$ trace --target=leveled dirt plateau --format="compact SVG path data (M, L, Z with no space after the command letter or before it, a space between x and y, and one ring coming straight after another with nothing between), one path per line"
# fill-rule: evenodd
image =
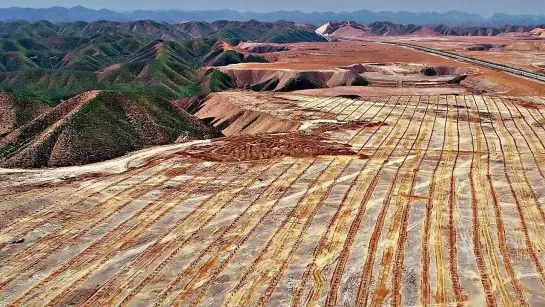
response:
M301 108L297 104L298 100L292 100L289 95L285 94L258 93L248 92L241 93L235 92L221 92L209 94L205 99L195 101L191 104L186 104L184 108L198 118L210 124L221 131L224 135L229 136L244 134L253 134L295 131L306 121L316 118L330 118L335 116L319 110Z
M230 65L219 69L233 80L236 87L243 89L250 89L254 91L266 91L289 92L293 91L355 86L359 87L369 85L374 87L397 88L409 88L408 91L396 90L395 93L408 93L429 94L434 93L445 94L471 92L476 94L493 93L507 93L511 88L499 83L488 80L477 73L479 69L463 66L428 66L423 64L407 63L369 63L346 66L334 69L310 70L279 68L277 63L264 63L249 66L245 64ZM364 89L353 89L353 91L364 92L369 91ZM319 91L328 97L327 91ZM416 88L422 89L415 92L411 90ZM382 94L389 94L386 89Z
M364 82L363 78L356 72L345 69L315 70L301 70L279 69L264 64L259 68L247 68L243 65L232 65L225 67L219 69L228 75L235 83L238 88L249 89L256 91L276 91L287 92L300 89L313 88L326 88L338 86L343 86L356 84L360 78L360 82Z
M404 39L414 43L417 39L420 43L432 39L422 37L400 38L372 38L375 42L365 41L359 41L324 43L306 43L290 44L290 50L286 52L263 54L271 62L268 67L280 69L307 70L325 70L362 63L400 62L405 63L419 63L434 67L441 66L475 68L475 66L464 62L460 62L393 45L376 42L381 40ZM509 89L508 94L513 95L545 95L545 88L542 83L522 78L496 70L479 67L478 73L468 77L470 79L477 77L483 78ZM432 38L439 44L445 44L451 40L466 39L473 39L472 44L483 42L483 37L468 38L450 37ZM250 63L240 66L248 68L263 68L263 64ZM494 42L502 43L511 38L500 38L494 37ZM503 62L509 61L509 56L504 56ZM534 59L531 63L540 62Z
M238 48L245 51L252 53L269 53L280 52L289 50L289 47L286 45L280 44L260 43L242 42L236 47Z
M395 87L397 88L369 86L364 87L346 86L322 89L311 89L294 91L293 94L316 96L339 97L358 97L373 96L394 95L460 95L468 92L466 88L443 87L424 88L418 87Z
M545 37L539 38L501 36L499 37L454 37L430 39L417 38L407 41L411 43L456 53L482 60L489 61L514 67L534 72L542 72L537 68L533 64L545 61ZM401 40L408 40L405 38L398 38Z

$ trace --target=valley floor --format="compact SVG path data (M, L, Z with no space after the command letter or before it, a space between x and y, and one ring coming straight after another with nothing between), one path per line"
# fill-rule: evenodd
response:
M540 305L545 299L545 127L545 97L463 96L398 96L364 97L360 99L313 97L294 94L270 94L278 103L285 102L290 111L262 110L283 120L298 119L305 130L277 132L244 137L234 136L200 144L171 146L125 168L127 160L94 165L78 173L79 168L29 171L4 171L0 175L0 305L26 306L51 305L121 305L236 306L278 305L338 306L455 304L484 305ZM317 150L310 150L311 146L299 140L311 139ZM247 98L247 107L259 109Z

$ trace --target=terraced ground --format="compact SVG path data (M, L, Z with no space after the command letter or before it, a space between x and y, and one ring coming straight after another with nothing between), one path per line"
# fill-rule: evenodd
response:
M301 130L252 136L234 136L192 145L174 145L91 166L31 171L1 171L0 179L0 305L24 306L51 305L65 306L134 305L213 306L220 305L397 306L432 305L541 305L545 300L545 144L545 97L419 96L363 97L359 99L310 97L291 94L270 94L277 104L283 103L288 111L261 107L263 111L281 118L302 120ZM312 146L298 141L309 138L320 151L311 151ZM246 98L245 103L254 110L261 105ZM226 95L252 95L243 93L219 93Z

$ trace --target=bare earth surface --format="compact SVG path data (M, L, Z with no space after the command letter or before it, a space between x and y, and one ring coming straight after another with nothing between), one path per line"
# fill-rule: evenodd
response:
M2 170L0 176L0 305L25 306L55 306L154 305L196 306L321 305L338 306L460 304L479 306L542 304L545 299L545 145L545 96L481 96L477 95L369 96L355 100L339 97L306 96L298 94L251 94L237 92L216 94L216 99L244 101L233 105L290 122L296 118L299 126L286 125L287 131L254 131L209 142L159 147L116 160L82 167L20 171ZM204 110L202 116L222 117ZM264 100L277 107L268 109Z
M430 66L454 66L462 68L478 68L479 72L468 77L467 81L473 84L476 89L482 88L487 89L492 88L495 93L499 92L510 95L536 95L541 96L545 95L545 87L542 83L518 77L504 72L482 67L476 67L464 62L460 62L398 46L382 43L376 40L391 41L398 41L403 40L415 44L420 44L440 49L444 46L459 45L458 40L464 39L457 37L404 37L398 38L394 37L374 38L361 38L362 41L346 41L330 43L304 43L290 44L290 51L262 54L275 63L253 63L241 64L237 68L261 69L318 70L335 69L342 66L365 63L387 63L391 62L404 63L418 63ZM496 62L509 65L518 58L512 58L509 52L496 52L494 58ZM473 45L491 41L484 41L484 37L465 39L467 40L474 39L468 45ZM538 55L544 51L533 51L529 53L537 55L533 61L538 64L545 61ZM516 38L504 38L500 43L513 42ZM545 45L545 40L541 40L536 45L541 48ZM387 87L381 95L390 95ZM491 60L484 55L482 59ZM474 56L464 52L459 53ZM520 54L530 52L524 51Z
M541 63L545 62L545 37L535 37L531 38L527 37L507 36L496 36L494 37L441 37L422 39L424 38L403 38L401 39L424 46L452 52L482 60L489 61L506 65L517 68L540 73L544 73L545 66L540 67ZM486 47L487 50L468 50L471 48L481 47L484 45L492 45Z

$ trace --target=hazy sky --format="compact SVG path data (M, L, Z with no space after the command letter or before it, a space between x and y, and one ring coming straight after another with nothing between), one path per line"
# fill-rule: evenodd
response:
M177 0L131 0L127 1L103 0L82 0L78 1L68 0L0 0L0 7L16 6L21 7L41 7L60 6L71 7L79 5L92 8L106 8L116 10L155 9L180 9L185 10L216 9L231 9L241 11L259 11L263 12L279 10L324 11L352 11L362 9L368 9L374 11L399 11L403 10L412 12L433 11L443 12L453 10L490 15L497 12L513 14L528 14L545 15L545 0L408 0L286 0L256 0L252 1L244 0L205 0L195 1L187 0L183 1Z

